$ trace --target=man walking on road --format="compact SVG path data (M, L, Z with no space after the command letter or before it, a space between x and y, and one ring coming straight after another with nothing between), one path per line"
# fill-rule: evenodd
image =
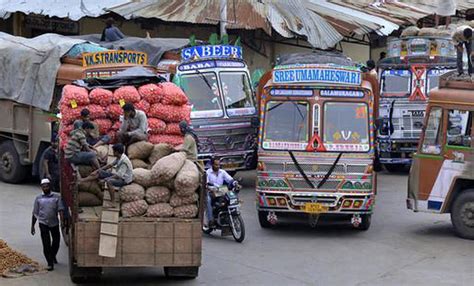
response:
M41 186L43 193L37 196L34 202L31 229L31 234L35 236L35 225L37 220L39 221L39 225L43 247L43 252L48 264L47 270L50 271L54 270L54 264L58 263L56 259L56 255L59 249L60 241L60 236L58 212L60 216L62 225L64 222L64 216L63 218L64 207L62 203L60 195L51 192L49 179L43 179L41 182Z

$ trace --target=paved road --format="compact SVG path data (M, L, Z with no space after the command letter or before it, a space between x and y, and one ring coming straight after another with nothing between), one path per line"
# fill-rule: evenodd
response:
M241 244L234 242L230 237L206 236L204 240L203 266L197 279L190 281L167 281L160 269L138 269L123 271L119 269L107 270L102 281L111 285L196 285L200 284L211 285L287 285L474 285L474 242L454 237L448 215L415 214L405 209L406 175L380 174L379 179L379 192L371 229L366 232L355 231L346 225L324 225L314 229L303 223L283 225L277 229L265 230L259 227L256 215L253 190L254 173L244 173L244 189L242 193L244 218L247 230L247 239ZM33 238L29 233L30 217L32 201L39 190L35 185L14 186L0 183L0 237L6 240L11 246L37 260L43 262L39 235ZM0 285L71 285L67 270L67 248L62 244L59 255L60 264L54 272L40 275L12 280L0 279Z

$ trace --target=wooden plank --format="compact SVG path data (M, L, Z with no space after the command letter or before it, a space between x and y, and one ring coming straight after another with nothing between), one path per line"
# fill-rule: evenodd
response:
M107 234L113 236L118 236L118 224L105 222L102 222L101 226L101 230L100 233L103 234Z
M101 234L100 237L99 252L99 256L108 257L116 257L117 249L117 245L118 241L116 236L112 236L104 234Z
M99 256L115 258L117 253L118 237L119 210L118 203L117 203L115 208L106 208L105 206L110 204L110 195L108 191L105 191L104 194L103 206L102 210L101 219L100 238L99 243Z

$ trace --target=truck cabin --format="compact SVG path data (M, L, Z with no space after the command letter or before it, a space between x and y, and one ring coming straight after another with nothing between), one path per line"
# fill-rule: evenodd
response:
M456 78L457 71L453 71L442 76L439 88L432 91L428 103L424 125L417 152L415 153L409 177L407 207L415 212L450 213L455 232L460 236L465 238L474 239L474 221L473 214L474 197L473 193L474 187L474 148L473 135L474 125L473 121L474 111L473 91L474 86L472 82Z

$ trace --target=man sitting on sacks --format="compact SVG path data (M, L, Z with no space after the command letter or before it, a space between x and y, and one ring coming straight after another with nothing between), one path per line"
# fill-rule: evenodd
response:
M96 152L93 149L88 143L86 138L93 132L94 126L89 122L84 122L79 129L72 130L70 134L70 138L64 150L65 157L69 163L77 165L92 165L95 169L99 169L100 167Z
M471 75L473 70L472 61L472 55L473 57L472 48L473 33L471 27L467 25L462 25L457 28L452 37L453 41L456 46L457 50L457 69L460 76L464 73L463 66L463 60L464 46L467 54L468 64L468 74Z
M139 141L146 141L148 138L148 121L145 112L139 110L135 110L133 103L126 103L123 107L124 114L120 129L118 133L118 140L126 146Z
M90 120L90 111L86 108L85 108L81 110L81 118L75 121L74 124L74 129L77 129L81 127L84 122L89 122L93 125L94 129L88 134L86 139L89 145L93 146L95 148L102 145L107 144L109 143L110 139L111 138L107 135L100 135L98 125L94 122Z
M112 146L113 152L116 159L111 163L95 171L90 175L86 178L80 179L79 182L84 182L91 181L99 179L103 180L107 185L111 199L112 204L105 207L113 207L115 202L115 191L120 188L124 186L132 183L133 179L133 167L130 159L126 156L125 151L125 147L122 143L117 143ZM106 171L111 168L112 168L112 171Z

